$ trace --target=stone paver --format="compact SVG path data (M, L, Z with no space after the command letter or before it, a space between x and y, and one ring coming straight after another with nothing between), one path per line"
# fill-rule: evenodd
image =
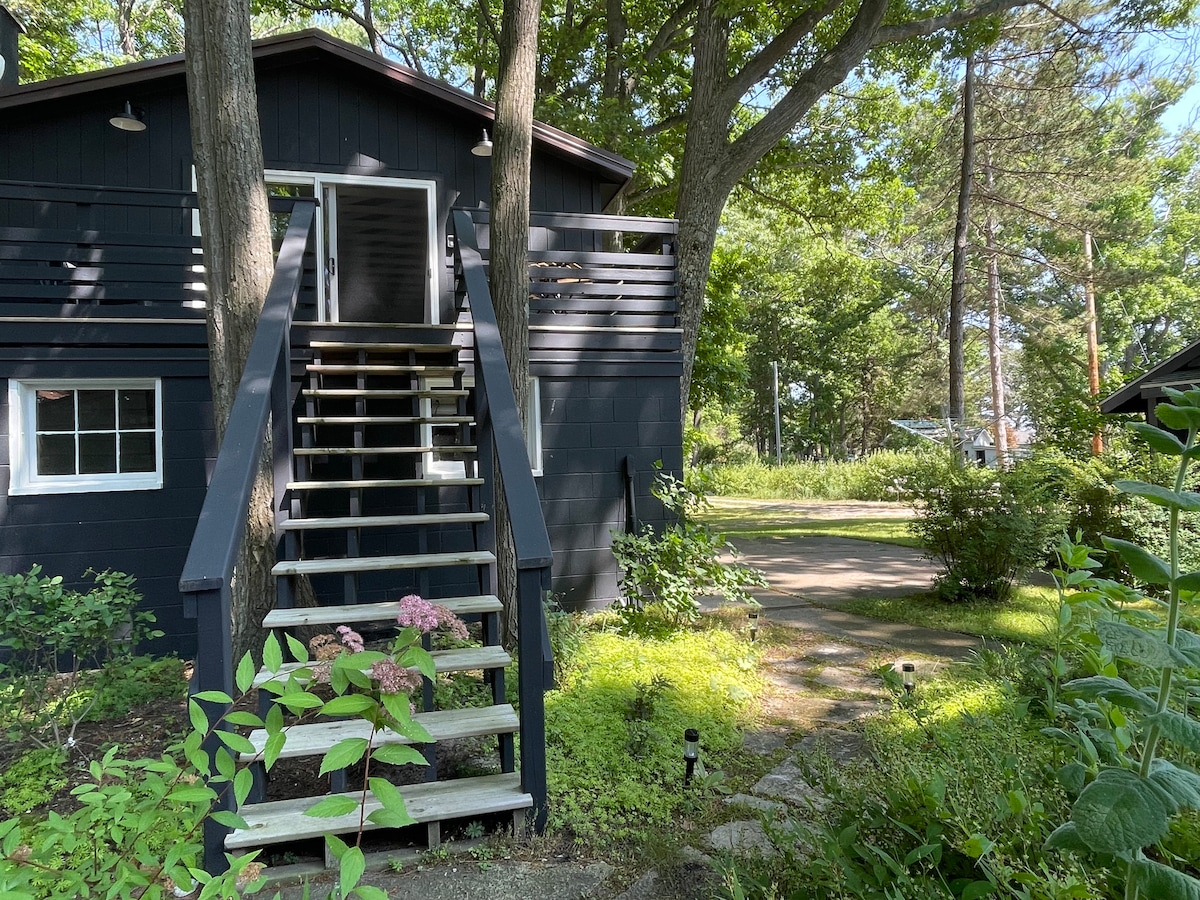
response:
M867 754L866 741L861 734L834 728L822 728L807 735L798 743L797 752L801 759L816 753L826 754L833 762L844 764L860 759Z
M853 668L841 666L827 666L813 677L813 681L822 686L844 691L879 696L885 692L885 686L879 677L870 672L865 672L860 668Z
M728 805L737 805L768 814L786 810L787 806L785 803L742 793L738 793L724 799L723 802Z
M756 783L751 789L752 793L759 796L778 799L799 807L821 809L828 803L828 799L821 790L808 782L806 775L793 760L788 759L781 763Z
M755 820L730 822L717 827L708 838L708 843L714 850L730 852L741 855L777 856L778 850L768 836L762 822Z

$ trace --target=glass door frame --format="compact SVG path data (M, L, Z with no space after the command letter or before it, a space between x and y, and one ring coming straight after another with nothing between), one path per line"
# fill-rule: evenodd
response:
M316 245L319 250L319 270L317 280L319 322L336 323L340 321L337 299L336 263L337 257L337 184L374 187L425 191L426 197L427 233L427 269L425 281L425 324L440 324L440 298L437 214L437 183L431 180L379 176L353 175L277 169L267 169L264 174L266 183L311 186L322 207L322 213L316 217ZM327 278L328 262L334 259L335 273Z

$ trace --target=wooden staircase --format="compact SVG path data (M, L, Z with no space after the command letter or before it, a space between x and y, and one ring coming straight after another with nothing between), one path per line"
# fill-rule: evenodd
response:
M490 705L455 709L436 709L432 685L426 680L414 717L437 742L421 748L428 762L422 783L397 784L411 817L424 826L427 847L440 843L442 822L512 813L517 832L534 798L523 790L514 751L519 716L506 700L504 671L512 659L499 644L501 603L494 594L494 536L473 436L471 401L453 343L413 340L402 325L370 328L370 340L312 340L298 397L292 475L284 500L281 559L274 568L279 584L279 603L263 624L279 632L347 625L382 640L394 635L400 597L414 593L451 611L472 625L479 645L431 651L437 673L482 672ZM345 771L330 773L328 791L354 797L361 805L346 816L322 819L303 814L326 795L267 801L260 790L238 811L249 827L228 833L223 846L233 853L331 834L354 834L377 804L368 794L348 790ZM390 729L374 733L363 720L319 721L290 727L281 759L308 761L315 776L326 751L348 737L370 737L373 747L411 742ZM494 774L458 778L439 765L438 742L494 736ZM295 603L299 577L307 578L321 606L299 607ZM253 732L249 739L258 751L266 744L265 732ZM264 670L255 681L258 685L272 677Z

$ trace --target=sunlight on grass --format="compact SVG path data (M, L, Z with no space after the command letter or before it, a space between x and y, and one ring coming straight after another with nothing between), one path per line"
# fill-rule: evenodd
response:
M730 539L772 536L812 536L817 535L865 540L919 548L919 543L909 532L907 524L910 517L890 511L888 515L853 517L840 516L832 507L828 513L819 511L819 504L806 504L804 509L791 508L786 504L756 504L751 502L722 499L699 515L701 521ZM817 512L811 508L818 505Z
M1051 646L1058 605L1057 594L1052 587L1024 585L1015 588L1011 599L1005 604L949 604L928 593L899 598L858 598L839 605L839 609L888 621L892 621L1010 641L1021 641L1040 646Z

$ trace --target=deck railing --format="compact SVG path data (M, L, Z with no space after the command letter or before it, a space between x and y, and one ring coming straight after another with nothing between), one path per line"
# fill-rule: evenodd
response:
M268 421L272 424L275 496L282 497L289 477L292 417L290 387L292 321L301 285L303 260L317 206L313 200L295 199L290 220L234 401L180 581L180 590L185 596L185 615L197 619L197 653L190 693L213 690L232 695L234 668L231 627L231 584L239 547L246 528L248 506L263 448ZM227 868L223 850L228 828L208 818L205 822L205 870L215 873ZM221 744L214 734L204 745L215 768L215 753ZM202 704L214 722L226 711L214 704ZM218 808L231 809L234 801L227 790L218 802Z
M456 266L461 289L469 305L474 329L475 410L482 477L492 478L493 464L500 477L493 489L502 491L508 508L516 569L521 771L523 789L533 797L533 828L539 832L545 827L547 786L543 691L553 683L553 658L545 619L544 600L549 587L553 556L525 440L475 227L469 212L457 209L452 215Z

